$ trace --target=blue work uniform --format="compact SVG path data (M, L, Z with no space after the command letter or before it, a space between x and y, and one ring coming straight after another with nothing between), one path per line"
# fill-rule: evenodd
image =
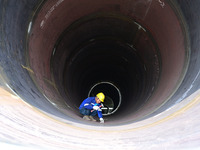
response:
M81 114L85 115L89 115L94 116L97 114L98 114L98 117L101 118L102 118L102 109L101 111L102 104L100 103L98 104L97 102L96 104L95 97L89 97L85 99L81 104L79 108ZM97 110L93 110L93 106L98 106L100 109L96 111Z

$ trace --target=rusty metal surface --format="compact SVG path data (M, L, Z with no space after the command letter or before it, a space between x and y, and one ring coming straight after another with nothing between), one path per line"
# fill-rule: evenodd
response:
M82 17L93 13L104 12L110 12L119 13L132 18L137 21L147 29L150 31L158 47L161 59L161 70L157 70L161 72L158 85L155 89L154 94L145 106L141 110L140 112L131 116L126 120L131 120L134 118L140 118L154 111L168 99L173 91L175 92L178 86L181 81L186 68L188 51L187 47L185 47L186 39L179 19L170 5L166 2L161 3L158 1L137 1L139 0L131 1L94 1L88 0L83 3L78 1L48 1L42 5L42 9L38 10L37 14L33 19L29 37L28 49L30 68L34 72L33 79L41 89L45 95L47 97L59 106L63 106L64 102L61 95L55 91L59 91L52 76L50 65L50 60L57 40L63 31L70 25ZM148 39L141 39L136 46L139 50L144 48L145 43L144 41ZM56 74L56 76L64 76L61 72L60 74ZM143 53L141 54L145 55L145 51L140 53ZM147 82L151 79L146 78ZM170 80L170 83L165 81Z

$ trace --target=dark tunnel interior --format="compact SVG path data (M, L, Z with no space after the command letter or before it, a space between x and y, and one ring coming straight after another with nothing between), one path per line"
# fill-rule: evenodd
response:
M77 21L74 25L73 23L62 36L54 49L52 57L51 56L52 70L56 85L60 85L59 89L66 101L71 107L75 106L74 111L79 106L83 98L87 97L88 93L93 85L102 82L109 82L118 87L121 94L121 104L116 114L119 114L127 111L126 107L130 104L137 109L152 95L152 88L157 85L159 74L159 54L152 40L146 32L141 29L139 25L131 20L121 16L120 17L107 14L98 14ZM99 86L98 91L92 95L94 96L100 91L115 101L118 94L114 91L109 86L105 87ZM60 55L63 55L61 59Z
M46 112L62 118L85 124L88 124L82 121L78 108L82 101L89 96L93 96L100 92L104 92L106 96L107 102L104 113L106 120L105 125L119 125L137 121L155 115L174 104L185 91L187 85L194 79L196 72L189 78L188 70L192 70L192 66L197 67L198 61L194 62L197 56L191 50L191 46L195 45L195 42L190 45L191 35L189 29L188 18L185 14L186 5L186 1L162 1L130 0L117 1L95 0L75 1L73 0L43 1L38 0L22 3L13 11L14 2L1 2L5 13L2 13L1 18L11 15L14 18L5 20L1 28L1 32L4 36L2 48L6 50L1 53L1 63L4 68L5 82L9 84L26 102ZM10 31L15 21L22 26L17 26ZM12 62L8 62L4 57L6 54ZM17 19L12 15L16 10ZM15 54L11 49L17 47ZM26 31L22 32L22 28L26 28ZM109 106L112 108L108 114ZM13 32L14 36L10 34L9 32ZM12 76L17 77L12 80Z
M184 23L177 14L176 9L171 7L172 3L166 4L166 11L162 11L162 15L157 13L163 8L157 2L141 1L118 2L114 1L106 2L98 1L85 3L65 1L60 5L59 1L52 6L53 2L48 1L43 3L37 11L31 23L28 41L28 62L34 73L32 77L35 82L41 89L46 97L59 108L61 106L63 112L73 118L79 119L80 117L78 108L83 99L87 97L89 92L94 85L103 82L108 82L113 84L119 90L121 98L120 103L115 104L118 108L116 112L106 116L107 124L118 124L136 121L147 115L165 103L172 94L178 87L185 74L189 58L189 51L187 48L187 37ZM106 96L113 101L117 95L110 90L100 86L94 95L100 92L104 92ZM156 20L164 23L158 26ZM176 45L177 38L179 45ZM60 10L55 8L60 6ZM74 7L80 11L75 11ZM155 20L150 19L154 16Z

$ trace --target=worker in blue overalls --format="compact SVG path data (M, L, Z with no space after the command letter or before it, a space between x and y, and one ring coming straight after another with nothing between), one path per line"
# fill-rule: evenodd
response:
M84 100L81 104L79 108L80 113L83 115L84 115L83 118L85 120L92 121L96 121L93 117L98 114L98 115L100 122L100 123L104 123L104 120L102 115L102 111L101 109L103 105L100 103L104 102L105 96L102 92L96 95L96 97L89 97Z

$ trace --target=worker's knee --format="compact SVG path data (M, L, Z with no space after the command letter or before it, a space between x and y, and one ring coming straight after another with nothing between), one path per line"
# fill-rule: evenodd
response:
M83 109L80 109L80 113L83 115L90 115L90 110L85 108L81 108Z

